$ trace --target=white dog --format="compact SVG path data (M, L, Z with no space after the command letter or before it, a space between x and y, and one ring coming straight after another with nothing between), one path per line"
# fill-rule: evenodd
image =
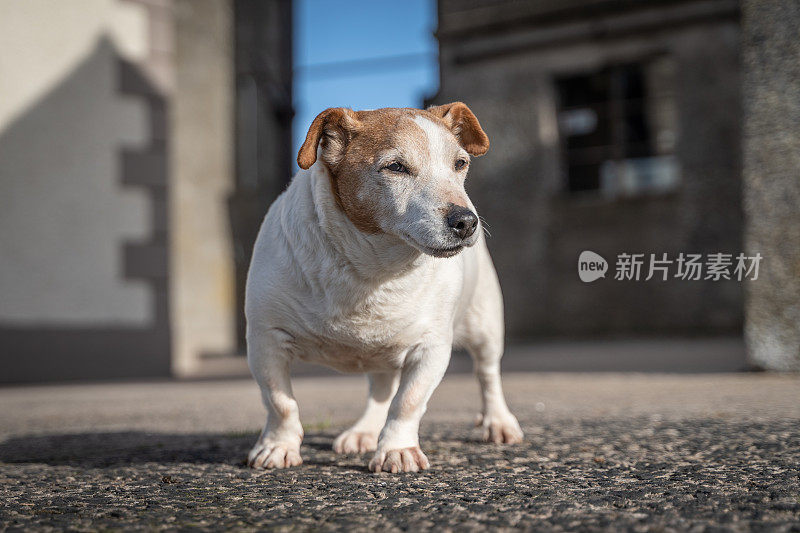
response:
M257 239L248 278L246 302L248 357L250 368L261 389L268 414L264 430L249 455L249 465L258 468L282 468L301 464L300 448L303 432L290 382L289 367L294 358L324 364L341 371L368 373L369 397L364 415L333 442L336 453L376 452L368 467L375 472L414 472L430 466L419 446L418 428L428 400L445 373L453 345L466 348L472 355L482 392L481 424L487 441L512 444L522 440L520 425L507 407L501 387L500 370L504 333L501 292L476 211L463 188L471 156L484 155L490 143L471 110L461 102L427 109L384 109L357 112L342 108L327 109L314 119L297 159L301 170L267 213Z

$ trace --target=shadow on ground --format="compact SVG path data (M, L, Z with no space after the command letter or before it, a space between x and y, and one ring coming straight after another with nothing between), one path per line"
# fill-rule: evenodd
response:
M9 439L0 444L0 463L41 463L53 466L65 465L92 468L99 468L157 462L165 464L190 463L244 465L243 458L258 435L167 434L139 432L108 432L18 437Z
M16 437L0 443L0 463L38 463L53 466L70 466L90 468L100 468L151 463L170 464L194 464L246 466L245 458L258 437L258 433L198 434L168 434L131 431L125 432L85 433ZM304 450L329 451L332 445L334 434L311 434L305 436L303 444ZM311 459L307 464L318 464Z

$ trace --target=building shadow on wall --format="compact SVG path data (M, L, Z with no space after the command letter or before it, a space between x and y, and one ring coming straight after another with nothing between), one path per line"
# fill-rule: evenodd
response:
M77 279L94 291L102 280L92 280L93 259L82 250L96 251L98 247L114 248L116 274L112 284L89 297L88 291L64 290L57 314L81 314L83 305L93 305L95 315L111 314L110 301L116 299L114 308L127 317L129 303L112 291L134 280L146 284L144 319L65 321L38 318L32 310L29 318L9 320L10 312L0 314L0 382L13 382L165 376L170 375L170 345L167 293L167 104L164 96L136 65L122 58L109 38L103 35L80 63L0 134L0 169L2 189L13 193L0 200L0 204L23 201L32 206L23 216L0 213L5 240L11 243L6 262L28 252L28 262L35 265L47 262L69 270L62 279ZM113 214L106 224L117 223L117 242L95 242L96 237L69 227L70 222L93 217L83 226L94 229L108 217L107 206L64 213L83 196L103 199L98 190L112 190L106 201L116 201L128 188L145 192L148 235L131 243L125 233L135 234L137 228L120 227ZM50 279L39 285L35 273L26 278L25 268L6 263L6 272L16 279L3 279L4 290L13 285L31 285L30 298L41 298L40 308L51 304L47 293L58 294L60 280ZM144 115L144 140L140 148L130 149L112 143L132 127L115 111L129 102L141 102ZM92 160L91 154L110 149L111 169L104 168L102 161ZM32 246L41 246L41 235L51 237L58 246L39 251ZM91 174L112 182L101 187L90 179ZM36 184L25 181L35 175L39 178ZM62 201L52 195L69 194ZM65 189L64 182L75 185Z

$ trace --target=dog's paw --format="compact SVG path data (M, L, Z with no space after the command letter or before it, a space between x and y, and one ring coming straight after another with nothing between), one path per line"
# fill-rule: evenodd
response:
M374 456L369 465L370 471L377 473L384 471L393 473L408 472L416 472L430 468L428 459L418 446L389 450L384 452L378 451Z
M267 440L256 444L249 453L248 460L248 465L253 468L261 469L282 468L286 468L302 464L302 459L299 453L299 449L289 444L272 441Z
M523 439L523 433L515 416L509 412L493 415L489 414L483 415L479 415L475 424L483 429L483 441L500 444L512 444L521 443Z
M353 454L369 452L377 450L377 444L378 434L376 433L357 431L350 429L345 431L336 438L333 444L333 448L336 453L343 454Z

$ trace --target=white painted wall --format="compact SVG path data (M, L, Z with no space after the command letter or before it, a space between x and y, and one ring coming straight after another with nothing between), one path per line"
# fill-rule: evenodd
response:
M142 5L116 0L5 0L0 2L0 235L0 325L30 326L147 325L152 319L152 295L146 283L123 278L123 244L145 239L149 233L150 207L144 194L134 188L123 188L120 182L118 152L124 147L145 144L148 129L146 109L140 101L118 95L117 54L135 60L147 54L147 16Z

